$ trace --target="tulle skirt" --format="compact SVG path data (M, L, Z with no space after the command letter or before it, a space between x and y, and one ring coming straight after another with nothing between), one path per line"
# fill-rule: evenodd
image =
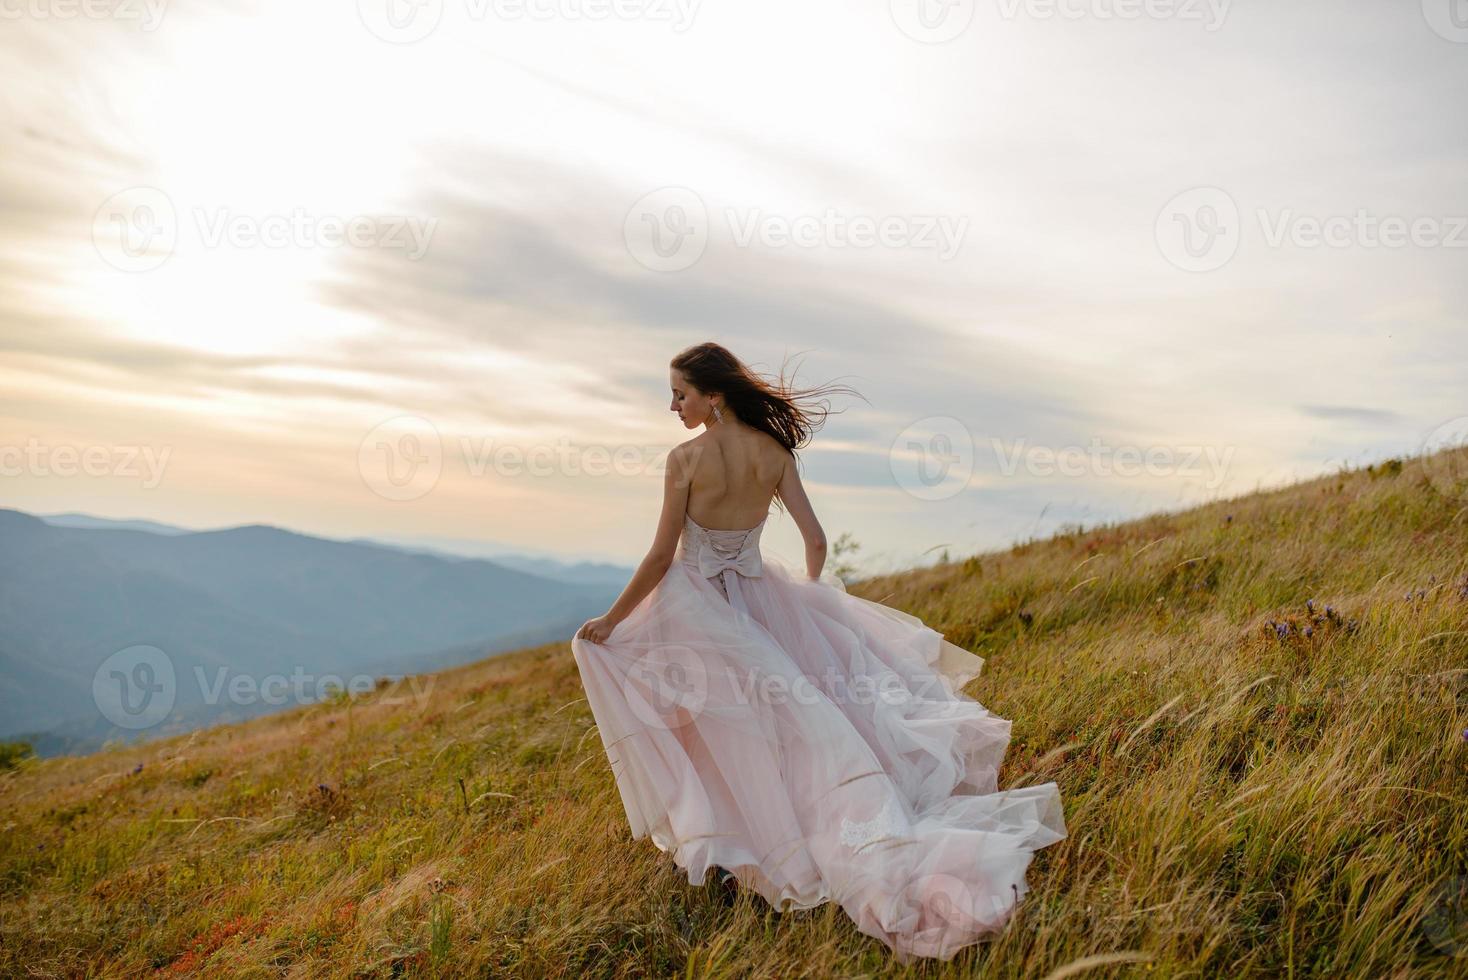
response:
M760 577L737 577L735 602L726 597L722 578L704 579L693 564L677 559L658 585L602 644L573 638L572 651L635 838L650 837L699 886L712 866L725 868L781 912L836 901L862 932L886 943L903 963L917 955L942 959L1001 930L1027 889L1025 873L1034 851L1066 838L1062 804L1054 781L999 792L997 778L1012 726L958 689L981 669L983 661L908 614L848 593L833 574L813 581L777 557L766 555Z

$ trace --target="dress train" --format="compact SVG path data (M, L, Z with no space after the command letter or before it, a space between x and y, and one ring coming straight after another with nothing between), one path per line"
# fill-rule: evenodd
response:
M984 662L909 614L848 593L834 574L812 580L757 547L764 523L742 530L706 529L688 517L675 560L662 580L602 644L574 638L571 647L635 839L649 837L701 886L710 867L723 867L782 912L838 902L859 930L886 943L903 963L918 955L942 959L1001 930L1028 889L1024 875L1035 851L1067 837L1058 786L1053 782L1000 791L996 783L1012 725L960 691Z

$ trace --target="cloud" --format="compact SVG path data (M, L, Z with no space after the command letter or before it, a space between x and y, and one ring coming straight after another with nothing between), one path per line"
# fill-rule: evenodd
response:
M1366 425L1385 425L1398 424L1403 420L1399 413L1390 410L1353 406L1311 405L1299 405L1298 410L1308 417L1332 420L1339 420L1359 422Z
M824 487L835 522L867 524L866 540L896 553L966 527L973 547L1064 514L1137 510L1190 493L1185 482L996 481L991 440L1060 449L1085 444L1234 448L1233 488L1366 447L1388 452L1456 413L1468 370L1461 249L1270 246L1263 232L1284 217L1468 215L1461 175L1468 132L1451 124L1468 72L1464 51L1430 31L1416 6L1312 2L1229 19L1215 31L1169 20L1011 17L980 7L970 32L941 47L912 44L887 14L835 4L751 4L705 9L682 35L649 24L457 23L414 46L383 45L360 28L353 11L266 3L172 7L156 33L91 19L8 20L0 52L10 86L0 109L0 354L10 432L132 430L158 442L189 432L190 459L296 467L276 484L304 520L336 521L357 486L347 460L362 433L391 413L423 414L451 433L537 441L672 443L687 436L667 413L666 362L684 345L718 339L770 374L801 353L799 384L844 380L869 400L841 399L808 455L808 479ZM159 272L126 274L101 264L90 237L97 206L120 187L157 183L182 207L230 207L254 219L297 205L316 212L413 217L437 222L420 260L393 248L183 249ZM947 262L922 249L737 245L731 224L755 214L786 221L833 211L844 218L926 214L967 221L962 249ZM1211 273L1182 272L1160 253L1153 222L1174 193L1213 184L1232 195L1243 223L1237 257ZM638 264L622 234L633 202L662 186L690 187L709 211L709 245L691 268L661 273ZM888 453L899 432L955 418L973 440L974 486L942 504L919 503L897 488ZM635 495L587 481L556 499L603 511L629 557L643 536L627 520ZM501 515L538 540L555 528L530 516L536 493L499 486ZM160 491L139 514L160 517L181 501ZM55 504L106 511L104 490ZM384 533L364 516L341 533ZM199 517L248 524L260 512ZM393 519L424 522L428 506Z

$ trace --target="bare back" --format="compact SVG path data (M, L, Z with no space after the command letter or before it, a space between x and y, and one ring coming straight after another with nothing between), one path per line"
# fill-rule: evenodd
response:
M791 457L781 444L766 432L752 428L726 428L721 431L711 430L691 440L692 477L686 512L696 523L711 529L744 529L753 527L765 519Z

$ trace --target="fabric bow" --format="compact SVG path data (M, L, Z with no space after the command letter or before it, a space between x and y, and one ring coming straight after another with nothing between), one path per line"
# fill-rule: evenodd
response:
M715 551L711 541L705 539L697 553L697 565L700 575L709 580L720 575L724 584L729 603L735 608L748 615L750 611L739 585L739 576L756 577L762 576L762 564L761 555L757 547L742 548L736 555L722 555Z
M762 564L760 551L755 548L742 549L738 555L726 556L718 554L711 545L705 543L704 547L699 549L697 559L699 572L704 578L709 578L729 569L747 577L757 577L762 575Z

